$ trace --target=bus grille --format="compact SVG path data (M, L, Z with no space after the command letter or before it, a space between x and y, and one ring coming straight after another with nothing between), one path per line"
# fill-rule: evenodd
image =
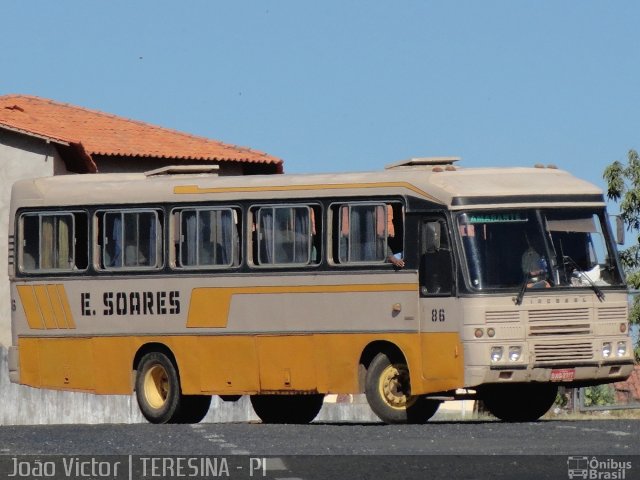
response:
M593 349L591 343L582 342L580 343L546 344L534 344L534 351L535 363L539 364L544 363L564 362L590 360L593 358Z
M555 309L553 310L536 310L528 312L529 324L529 335L535 336L574 335L588 335L592 333L589 311L588 309Z
M603 308L598 308L597 311L598 321L606 321L627 322L628 318L628 313L627 307L607 307Z
M487 323L503 323L518 322L520 319L520 313L517 311L487 311L485 317Z

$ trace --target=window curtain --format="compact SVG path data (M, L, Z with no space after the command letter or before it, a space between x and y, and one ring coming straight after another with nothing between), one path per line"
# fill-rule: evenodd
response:
M273 209L269 208L264 208L259 211L260 240L259 241L260 248L259 257L259 262L265 264L269 264L273 263L274 242L273 233L273 224L274 220Z
M229 265L232 263L233 253L233 234L232 211L222 211L218 213L220 220L219 224L220 238L221 236L219 244L221 245L220 252L220 257L218 260L218 264L223 265Z
M146 265L151 266L156 266L157 262L157 227L156 214L149 212L150 213L140 214L148 216L150 225L149 232L149 240L148 238L149 246L149 253ZM142 263L144 260L142 258Z
M54 221L55 217L49 216L43 216L39 218L41 223L40 258L40 269L50 269L54 268Z
M357 207L352 207L350 240L351 238L351 261L373 261L380 258L376 255L378 248L378 237L376 229L376 207L370 206L361 206Z
M71 219L67 216L62 217L57 217L58 239L58 249L56 263L56 268L64 269L68 269L72 267L72 259L70 255L70 235L69 237L70 228L69 223Z
M198 241L196 228L197 222L197 212L193 211L186 211L182 213L182 234L181 257L182 266L192 266L197 264L197 245Z
M310 227L309 210L306 208L295 208L294 235L294 241L293 246L294 250L293 255L293 262L296 263L305 264L309 262L310 234Z
M341 206L339 211L340 213L340 222L339 249L339 263L345 263L349 261L349 237L350 233L349 208L348 206Z
M110 262L108 266L117 267L122 267L122 221L121 214L113 214L114 218L112 227L111 238L114 246L113 251L113 257Z

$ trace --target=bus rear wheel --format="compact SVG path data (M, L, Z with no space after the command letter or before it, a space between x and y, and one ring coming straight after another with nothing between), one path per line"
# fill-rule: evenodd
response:
M158 424L167 423L175 423L180 421L180 407L182 398L178 373L173 363L165 354L158 352L151 352L143 356L139 363L136 378L136 395L139 407L143 415L149 422Z
M494 384L485 386L480 389L480 397L491 414L504 421L511 422L529 422L538 420L551 408L557 396L558 386L550 384L531 383L527 384Z
M368 403L375 414L384 422L390 424L419 424L424 423L434 415L439 407L441 401L431 400L423 396L411 395L409 369L404 360L393 361L384 353L379 353L374 358L368 368L365 379L365 392Z
M250 397L251 403L256 414L260 418L263 423L272 424L307 424L314 420L321 409L325 395L319 394L300 395L296 394L294 395L253 395Z

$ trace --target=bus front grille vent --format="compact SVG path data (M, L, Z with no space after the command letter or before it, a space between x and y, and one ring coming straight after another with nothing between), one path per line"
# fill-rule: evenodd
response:
M558 362L569 362L587 360L593 360L593 348L591 343L582 342L580 343L546 344L540 343L534 345L534 355L536 364L546 364Z
M627 307L605 307L597 309L597 316L599 321L616 322L628 322L627 311L628 313Z
M566 335L588 335L592 334L591 325L587 323L585 324L562 324L558 325L554 324L548 325L530 325L529 330L529 335L532 336Z
M588 335L593 334L589 309L562 309L534 310L528 312L529 335L534 336L573 335Z
M485 315L485 319L487 324L494 323L507 323L516 322L520 321L520 313L517 311L487 311Z

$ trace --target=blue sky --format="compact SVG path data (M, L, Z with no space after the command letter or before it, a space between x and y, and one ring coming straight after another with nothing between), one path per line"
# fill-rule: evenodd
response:
M396 2L268 0L255 1L69 0L59 1L3 0L0 9L0 94L25 93L54 99L262 150L283 158L288 173L371 170L411 156L452 155L463 157L462 166L526 166L553 163L603 187L602 169L613 160L624 159L629 148L640 148L640 3L635 1L400 1Z

